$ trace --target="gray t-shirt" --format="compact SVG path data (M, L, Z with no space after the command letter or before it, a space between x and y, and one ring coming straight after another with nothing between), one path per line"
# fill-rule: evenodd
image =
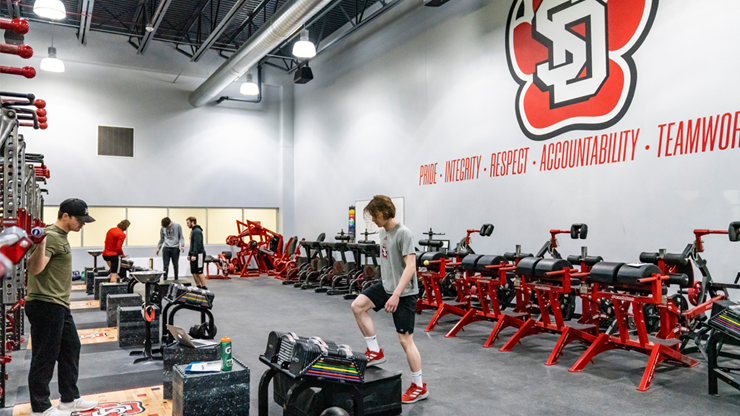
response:
M160 234L160 240L157 247L160 249L164 246L166 248L175 248L184 247L184 238L180 224L172 222L169 227L161 227Z
M405 266L404 256L411 254L415 254L415 249L413 243L413 234L408 228L400 223L390 231L381 228L379 234L381 251L380 256L381 276L384 290L389 294L393 293L399 285ZM418 295L418 282L415 273L408 285L401 294L401 297L412 295Z

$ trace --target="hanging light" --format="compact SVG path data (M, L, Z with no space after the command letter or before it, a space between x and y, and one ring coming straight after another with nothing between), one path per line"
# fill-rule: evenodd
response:
M300 34L300 40L294 43L292 52L295 57L302 58L313 58L316 54L316 49L314 44L309 41L309 32L307 29L303 29Z
M62 61L56 57L56 48L52 46L48 48L49 57L43 58L40 65L40 69L46 71L51 72L55 72L59 73L65 71L65 67L63 61Z
M64 5L61 0L36 0L33 9L34 13L42 17L43 17L55 20L60 20L66 18L66 10Z
M259 86L253 82L252 75L248 73L246 76L246 82L241 85L240 90L240 94L250 96L255 96L259 95Z

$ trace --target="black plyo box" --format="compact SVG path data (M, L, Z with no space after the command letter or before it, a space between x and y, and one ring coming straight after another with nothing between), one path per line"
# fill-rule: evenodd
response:
M365 415L371 415L380 416L401 414L401 406L402 384L400 372L394 373L375 367L365 369L364 382L361 387ZM353 415L353 407L351 396L343 391L333 391L330 387L319 390L315 389L310 389L302 393L296 401L298 414L305 416L319 416L323 409L333 406L340 406ZM273 379L273 398L277 405L284 406L286 394L296 381L282 372L278 372Z
M220 344L216 344L212 346L198 348L194 348L182 345L178 343L174 343L164 347L163 358L164 369L163 374L164 378L163 383L163 399L172 399L172 388L173 370L175 365L185 365L193 362L210 361L215 361L220 360Z
M232 370L227 372L192 374L185 374L186 365L175 365L173 376L173 389L172 416L199 416L210 415L249 416L250 376L249 368L243 366L234 359Z

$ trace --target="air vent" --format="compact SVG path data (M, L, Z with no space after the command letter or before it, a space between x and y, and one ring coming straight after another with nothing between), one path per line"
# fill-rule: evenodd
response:
M103 156L134 157L134 129L130 128L103 126L98 126L98 155Z

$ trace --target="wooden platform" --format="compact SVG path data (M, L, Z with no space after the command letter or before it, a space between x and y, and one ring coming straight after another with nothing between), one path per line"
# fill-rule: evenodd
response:
M109 327L107 328L101 328L78 330L81 345L111 342L118 342L118 327ZM32 347L32 341L29 336L29 340L26 349L30 350Z
M71 288L72 291L79 291L86 290L86 285L84 284L75 284L77 285L72 285Z
M89 411L76 413L81 416L130 415L153 416L170 416L172 413L172 405L170 400L163 400L162 385L143 388L83 396L84 399L96 401L100 402L97 408ZM25 404L16 405L13 410L13 416L27 416L31 414L30 402ZM53 400L52 405L57 406L60 400Z
M85 309L89 309L94 308L99 309L100 307L100 301L98 300L90 300L88 301L78 301L70 302L70 310Z

